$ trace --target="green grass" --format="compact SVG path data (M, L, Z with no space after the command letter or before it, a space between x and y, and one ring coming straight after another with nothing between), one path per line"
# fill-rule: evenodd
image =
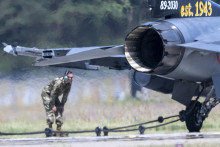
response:
M124 101L119 102L115 101L105 102L96 101L92 101L87 99L88 100L74 101L69 101L65 107L64 116L65 122L64 120L63 130L66 131L93 130L98 126L102 127L106 126L111 128L130 125L134 124L141 123L157 119L159 115L165 117L178 114L179 110L186 109L182 105L167 99L164 102L163 100L159 103L148 101L143 101L131 99ZM30 106L27 106L19 104L2 108L0 108L0 132L17 133L23 132L42 131L47 128L44 109L41 103L37 103ZM185 126L185 122L179 122L160 127L159 128L151 129L145 131L146 134L153 133L167 133L188 132ZM219 111L220 107L218 106L214 108L209 117L204 123L202 131L220 131L220 124L215 122L220 122ZM136 131L137 132L121 133L112 133L109 135L119 135L136 134L140 133ZM95 136L95 133L89 133L85 134L74 134L70 136L85 136L83 135ZM36 135L24 136L22 137L44 137L44 134L40 135ZM0 138L16 138L19 136L0 136ZM145 125L146 127L158 124L156 123L149 125ZM56 127L54 124L54 129ZM173 120L178 118L174 118Z

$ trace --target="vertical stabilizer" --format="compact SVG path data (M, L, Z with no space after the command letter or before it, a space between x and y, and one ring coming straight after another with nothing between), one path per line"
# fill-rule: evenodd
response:
M219 5L214 2L210 0L149 0L149 7L151 7L152 8L151 13L152 13L152 17L157 18L163 17L170 18L175 18L194 17L205 17L220 16L220 5Z

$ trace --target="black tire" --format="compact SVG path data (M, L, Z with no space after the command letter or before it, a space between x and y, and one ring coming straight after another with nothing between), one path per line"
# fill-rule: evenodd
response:
M202 104L200 102L196 101L191 101L191 104L190 102L189 106L186 107L186 119L185 123L186 121L186 126L190 133L191 132L200 132L200 130L203 124L203 120L202 123L198 123L198 121L196 115L197 113L200 109ZM195 105L194 107L192 106Z

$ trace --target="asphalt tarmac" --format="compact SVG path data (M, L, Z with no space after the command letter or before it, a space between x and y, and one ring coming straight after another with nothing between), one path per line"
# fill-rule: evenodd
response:
M181 147L187 144L192 144L215 143L220 146L220 132L208 132L206 133L185 133L163 134L153 134L139 135L117 136L110 136L88 137L62 137L34 138L30 138L8 139L0 139L0 146L39 146L43 147L50 146L80 146L91 147L116 146L124 147L143 146L162 146L166 145L179 146Z

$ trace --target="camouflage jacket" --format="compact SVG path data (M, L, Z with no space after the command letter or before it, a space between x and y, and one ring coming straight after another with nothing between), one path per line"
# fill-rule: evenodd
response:
M62 77L58 77L60 78L57 78L52 81L47 85L44 87L43 92L45 92L49 94L51 101L52 102L50 102L53 107L55 104L56 99L61 95L63 94L62 100L61 101L61 105L64 106L65 102L66 104L67 98L71 88L71 84L69 82L68 84L64 83L64 78Z

